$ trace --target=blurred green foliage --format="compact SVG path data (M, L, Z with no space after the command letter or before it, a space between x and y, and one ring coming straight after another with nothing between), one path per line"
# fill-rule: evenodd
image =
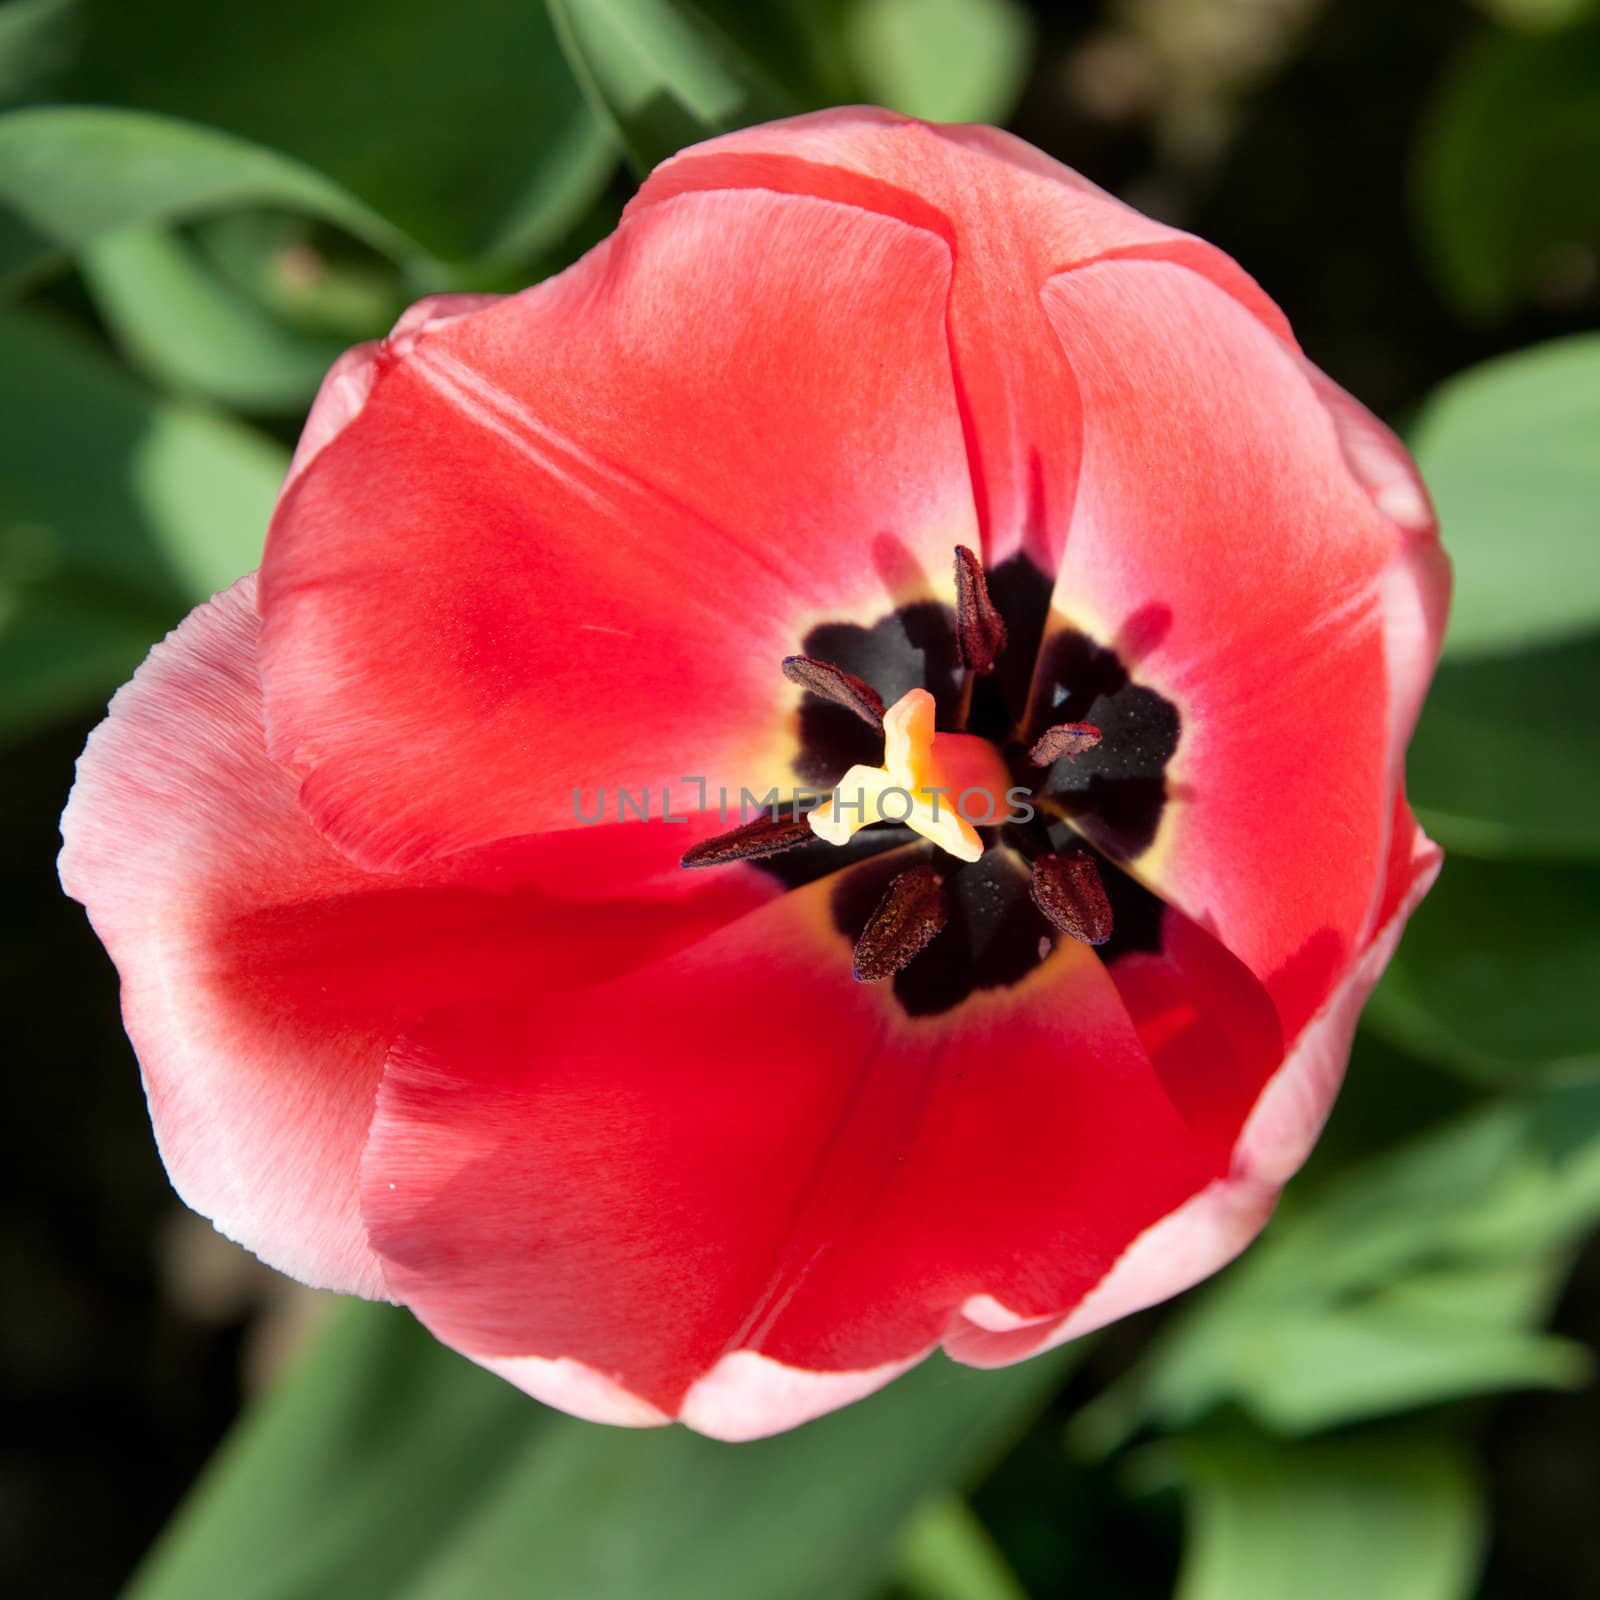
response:
M1414 358L1446 379L1432 394L1398 393L1457 568L1448 651L1409 760L1414 803L1451 857L1377 994L1330 1134L1257 1248L1179 1305L1042 1361L988 1375L933 1363L849 1411L754 1447L601 1429L544 1411L435 1344L396 1310L351 1306L241 1425L134 1583L136 1597L892 1595L918 1600L1014 1600L1023 1593L1178 1594L1182 1600L1452 1600L1476 1593L1491 1526L1483 1397L1587 1384L1591 1350L1545 1329L1600 1197L1600 336L1592 333L1600 229L1600 25L1588 0L1442 0L1350 38L1352 7L1330 8L1318 62L1282 94L1350 160L1400 123L1412 189L1417 301ZM690 141L770 116L867 98L926 116L1008 121L1143 204L1207 215L1233 140L1305 48L1311 13L1273 28L1217 1L1114 3L1075 17L1010 0L548 0L348 0L211 7L192 0L8 0L0 11L0 526L0 740L40 739L96 708L186 607L253 567L298 422L328 362L426 291L513 288L557 269L610 227L635 173ZM1402 270L1403 239L1271 233L1307 148L1263 137L1246 160L1248 227L1280 252L1330 262L1317 292L1346 300L1352 329ZM1377 53L1408 27L1405 98L1368 117L1324 88L1380 93Z
M0 313L0 487L4 497L0 536L0 738L103 698L190 604L252 569L288 458L281 446L231 420L151 389L110 361L104 352L50 314L16 309Z
M1338 1438L1290 1448L1266 1435L1237 1431L1192 1435L1170 1448L1171 1466L1191 1501L1192 1533L1176 1595L1178 1600L1318 1600L1448 1600L1470 1590L1481 1554L1479 1496L1469 1452L1458 1443L1401 1428L1355 1438Z
M345 1307L319 1346L240 1431L131 1592L132 1600L210 1600L221 1591L243 1600L312 1593L391 1600L510 1594L536 1573L537 1592L564 1596L644 1596L689 1600L720 1593L798 1599L868 1594L908 1521L931 1493L964 1481L1017 1432L1081 1353L1075 1348L991 1376L935 1360L867 1401L795 1432L734 1448L676 1429L635 1432L586 1424L530 1403L506 1385L454 1356L396 1310L355 1304ZM911 1547L973 1543L947 1515L920 1530ZM375 1529L394 1530L376 1550Z
M1445 384L1426 404L1411 439L1448 538L1457 576L1445 654L1453 662L1583 636L1600 628L1600 544L1595 539L1594 512L1600 488L1600 333L1546 343L1477 368ZM1592 111L1600 124L1599 79Z
M1441 287L1468 315L1497 316L1547 285L1559 289L1564 274L1588 272L1589 253L1600 236L1600 116L1600 22L1526 35L1487 33L1452 65L1440 87L1419 151L1418 182L1421 217Z
M73 10L81 45L48 85L54 101L120 107L217 129L301 163L346 190L430 256L449 263L534 250L560 237L604 183L614 158L560 56L544 8L492 0L453 0L446 13L434 0L350 0L337 6L309 0L229 7L224 39L217 38L218 12L200 0L82 0Z

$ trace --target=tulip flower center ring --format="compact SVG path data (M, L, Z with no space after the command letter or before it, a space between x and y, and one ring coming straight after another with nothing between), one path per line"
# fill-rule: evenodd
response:
M956 547L954 613L928 600L867 628L844 622L815 629L781 669L804 693L798 772L828 789L813 809L780 809L694 847L682 860L692 868L747 862L773 872L790 886L834 874L834 923L853 941L853 974L862 982L894 980L896 996L915 1014L947 1010L976 989L1015 983L1065 939L1102 949L1155 947L1161 905L1118 866L1149 846L1166 793L1165 767L1177 745L1178 713L1160 694L1132 682L1114 652L1067 628L1045 639L1049 582L1021 556L990 576L970 550Z

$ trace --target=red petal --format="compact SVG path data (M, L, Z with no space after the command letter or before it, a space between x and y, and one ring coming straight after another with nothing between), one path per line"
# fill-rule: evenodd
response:
M594 827L481 854L402 879L364 874L335 852L300 813L293 782L263 752L253 577L198 609L147 661L89 741L63 822L62 882L85 906L122 975L125 1019L142 1067L157 1136L173 1182L188 1203L275 1265L312 1283L376 1296L387 1292L358 1211L357 1169L388 1042L408 1020L437 1004L477 1002L530 987L587 981L659 954L756 905L775 890L756 872L693 876L676 868L677 854L707 827Z
M1360 1011L1395 950L1409 916L1436 880L1444 854L1421 830L1402 795L1397 798L1387 860L1372 932L1349 970L1300 1037L1252 1113L1235 1155L1235 1168L1262 1180L1282 1185L1299 1167L1311 1151L1341 1084Z
M1292 342L1281 314L1237 265L1211 246L1143 216L1015 137L985 127L931 126L883 111L857 106L746 129L692 148L656 170L633 203L634 212L689 191L753 189L815 195L912 223L951 242L955 268L949 311L950 340L985 539L983 549L990 567L1025 547L1044 570L1053 570L1070 514L1079 449L1079 405L1070 367L1063 361L1040 309L1039 290L1051 273L1104 256L1149 256L1183 263L1227 289L1286 341Z
M443 1014L409 1035L391 1055L364 1164L364 1206L392 1288L444 1339L478 1358L573 1357L666 1414L682 1412L721 1433L788 1426L804 1409L860 1394L936 1343L971 1296L985 1291L1037 1314L1070 1308L1139 1232L1203 1186L1212 1173L1150 1068L1100 960L1084 947L1064 948L1014 990L984 994L944 1018L907 1020L887 986L853 983L848 944L831 924L827 883L797 891L671 958L598 988L488 1012ZM740 1420L726 1401L729 1385L765 1408ZM832 1387L804 1384L803 1373L831 1375ZM768 1359L723 1365L740 1351Z
M286 490L311 462L364 408L384 359L405 352L423 335L455 319L495 303L501 296L486 294L440 294L415 302L401 317L386 340L356 346L337 359L322 382L297 445L285 483Z
M563 276L420 336L384 367L359 414L320 452L279 509L263 570L264 670L272 751L305 773L304 802L337 843L366 865L389 867L508 836L571 825L573 789L658 786L696 775L733 789L790 783L792 690L779 671L816 620L870 621L916 593L949 592L950 547L973 534L974 517L942 329L950 262L944 242L898 222L805 199L750 193L689 197L644 211Z
M1169 800L1158 839L1131 867L1162 896L1214 933L1270 987L1289 1039L1318 1010L1369 931L1387 845L1397 753L1438 638L1419 617L1435 577L1415 559L1432 539L1391 522L1349 467L1345 442L1295 356L1225 295L1187 270L1127 261L1087 267L1052 279L1044 300L1085 395L1085 462L1055 599L1058 612L1101 640L1118 641L1134 675L1177 703L1182 721L1179 749L1167 772Z
M1164 1088L1199 1143L1208 1150L1218 1170L1225 1170L1243 1122L1282 1061L1284 1043L1276 1010L1261 983L1218 940L1177 911L1167 910L1162 920L1162 951L1125 953L1109 968L1116 986Z
M1186 1290L1230 1261L1255 1237L1269 1216L1281 1188L1309 1155L1342 1081L1360 1011L1398 943L1407 920L1438 874L1442 852L1422 834L1403 799L1398 800L1374 934L1270 1079L1239 1134L1227 1176L1219 1178L1133 1241L1103 1279L1066 1318L1029 1320L1011 1315L1005 1305L977 1308L988 1320L971 1323L946 1343L952 1355L975 1366L1004 1365L1039 1353Z

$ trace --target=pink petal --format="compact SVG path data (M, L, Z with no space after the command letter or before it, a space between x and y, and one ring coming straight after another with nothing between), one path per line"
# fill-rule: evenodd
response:
M424 334L499 301L500 296L483 294L446 294L427 297L407 308L385 341L360 344L339 357L323 380L294 453L284 487L285 491L304 472L316 455L342 431L364 407L384 357L407 353Z
M745 1442L783 1432L869 1395L910 1369L931 1352L926 1350L865 1370L814 1372L790 1366L751 1350L741 1350L722 1356L707 1374L696 1380L683 1400L678 1419L697 1432L726 1442Z
M673 1420L629 1391L614 1379L570 1358L505 1357L499 1358L477 1358L481 1365L543 1403L589 1421L628 1427L655 1427Z
M1444 854L1419 828L1402 795L1398 798L1374 932L1343 981L1299 1039L1247 1122L1235 1156L1235 1168L1259 1180L1281 1185L1298 1169L1316 1141L1342 1081L1357 1021L1369 995L1394 952L1409 917L1436 880Z
M1400 530L1400 555L1382 576L1385 642L1392 702L1389 723L1391 776L1396 789L1403 783L1405 753L1438 659L1446 626L1451 587L1450 562L1440 543L1431 499L1412 458L1395 435L1356 400L1309 363L1302 368L1329 414L1351 475L1369 495L1376 510Z
M676 857L709 826L598 826L487 852L404 878L366 875L333 850L299 810L293 779L267 759L263 746L253 577L198 609L150 657L90 739L63 822L62 883L83 904L122 974L125 1019L142 1067L157 1137L175 1187L188 1203L272 1264L311 1283L374 1296L387 1292L358 1209L357 1173L386 1049L400 1027L432 1006L596 979L692 939L777 892L756 873L686 874Z

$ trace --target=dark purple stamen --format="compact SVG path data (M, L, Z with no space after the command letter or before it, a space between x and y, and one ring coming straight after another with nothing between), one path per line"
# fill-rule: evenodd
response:
M863 929L854 948L853 975L860 982L877 982L893 977L921 953L944 928L949 918L949 905L940 874L928 864L901 873L892 882Z
M1106 944L1114 930L1111 906L1093 858L1082 849L1039 857L1033 864L1030 892L1035 905L1051 924L1074 939L1093 945Z
M1006 626L991 601L983 567L977 556L967 547L958 545L955 549L957 647L961 666L977 674L988 674L1006 645Z
M785 677L802 688L854 712L865 721L881 731L885 705L876 690L859 678L828 662L801 655L785 657L781 666Z
M1083 722L1057 724L1047 729L1030 749L1028 758L1035 767L1047 767L1061 757L1078 755L1099 745L1102 737L1100 729L1092 724Z
M764 815L727 833L708 839L693 847L682 856L680 863L685 868L711 867L778 854L801 846L815 839L806 815L776 817Z

